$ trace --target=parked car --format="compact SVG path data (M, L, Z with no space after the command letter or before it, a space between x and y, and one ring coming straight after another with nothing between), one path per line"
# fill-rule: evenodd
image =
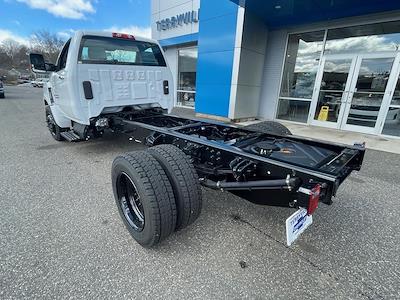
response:
M0 81L0 98L5 98L4 86L2 81Z
M29 83L30 81L30 80L29 76L25 75L21 75L18 79L18 83L20 84Z
M40 78L36 80L31 82L32 86L34 87L43 88L45 82L47 82L49 81L43 78Z

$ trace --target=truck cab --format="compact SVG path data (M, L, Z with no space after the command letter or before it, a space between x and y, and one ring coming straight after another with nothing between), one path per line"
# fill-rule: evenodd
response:
M50 73L49 80L44 86L44 101L47 108L46 117L48 121L56 124L49 124L49 128L54 127L59 131L86 129L102 116L127 110L137 110L155 107L170 111L173 104L173 93L170 89L172 85L172 75L166 61L161 47L156 41L127 34L103 32L83 31L78 31L64 45L55 64L47 63L41 54L30 54L32 70L37 73Z

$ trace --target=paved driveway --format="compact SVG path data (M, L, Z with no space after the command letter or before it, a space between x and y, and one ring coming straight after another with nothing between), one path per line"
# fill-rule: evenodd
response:
M0 299L33 298L47 299L64 298L113 298L117 299L152 298L193 298L350 299L400 298L400 202L399 182L400 156L382 152L368 151L362 172L354 174L343 184L332 207L321 205L314 217L314 223L291 249L284 246L284 222L293 210L281 208L262 207L251 204L227 193L203 190L204 208L202 215L193 226L175 234L155 249L145 250L134 242L120 220L114 203L110 181L110 169L113 158L121 152L141 149L138 145L132 144L123 137L108 135L103 139L78 144L60 143L53 140L45 127L43 107L40 89L25 87L6 87L7 98L0 101Z

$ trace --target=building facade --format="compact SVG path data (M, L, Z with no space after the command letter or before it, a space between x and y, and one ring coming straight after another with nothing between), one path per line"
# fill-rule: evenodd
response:
M271 1L253 0L152 0L152 35L164 47L168 62L173 72L176 88L176 105L195 108L196 113L224 119L235 120L256 118L281 120L373 134L400 137L400 2L389 0L302 0Z

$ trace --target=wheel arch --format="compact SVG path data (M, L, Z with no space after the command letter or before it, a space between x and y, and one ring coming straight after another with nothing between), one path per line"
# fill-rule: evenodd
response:
M55 123L60 127L63 128L71 128L71 120L64 115L58 108L56 104L55 106L53 103L53 105L49 105L49 107L53 115Z

